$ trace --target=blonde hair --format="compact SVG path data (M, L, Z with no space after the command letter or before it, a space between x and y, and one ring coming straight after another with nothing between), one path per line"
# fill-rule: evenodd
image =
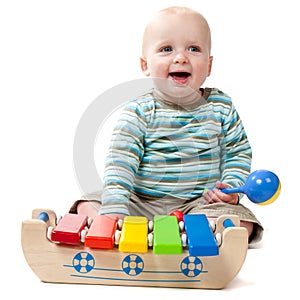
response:
M199 12L187 7L179 6L171 6L173 7L168 7L157 12L156 14L150 22L146 25L143 36L142 48L144 53L144 51L146 43L146 38L149 28L154 20L158 17L164 15L197 15L205 27L207 27L208 37L208 45L210 50L211 48L211 33L209 25L207 21L202 14L199 13Z
M190 8L181 6L171 6L173 7L168 7L159 11L158 10L158 14L165 14L163 13L172 14L198 14L202 16L200 13Z

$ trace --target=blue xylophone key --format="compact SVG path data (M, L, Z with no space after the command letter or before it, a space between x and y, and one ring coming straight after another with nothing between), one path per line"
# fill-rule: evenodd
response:
M214 256L219 254L219 249L207 219L204 214L193 214L189 215L185 215L184 220L185 228L187 236L189 252L191 256Z

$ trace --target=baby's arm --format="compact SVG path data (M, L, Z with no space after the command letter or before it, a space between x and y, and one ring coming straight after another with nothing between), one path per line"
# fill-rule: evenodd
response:
M145 117L142 109L138 103L134 102L130 102L125 108L118 121L113 133L108 155L106 161L106 165L104 175L104 190L102 196L102 206L99 212L101 214L106 214L129 215L129 210L128 210L130 195L136 173L139 167L140 161L143 155L143 141L146 130L146 126Z
M219 180L224 186L218 188L242 186L244 184L250 172L252 157L252 150L242 122L233 104L231 102L231 107L227 115L224 119L222 123L223 138L221 140L221 163L220 167L221 173L221 177ZM225 194L220 191L216 191L215 194L218 195L218 198L231 203L235 201L235 205L238 202L238 198L242 198L242 194L230 195L225 196ZM218 182L217 187L221 184ZM229 197L233 198L230 201Z

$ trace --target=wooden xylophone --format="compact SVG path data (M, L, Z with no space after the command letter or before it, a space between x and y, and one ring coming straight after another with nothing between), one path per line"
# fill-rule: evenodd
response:
M22 246L25 257L29 265L37 276L45 282L117 285L174 287L219 289L224 287L237 275L243 264L246 256L248 245L248 237L247 230L239 226L239 217L232 215L226 215L219 217L212 229L205 215L185 215L183 222L179 222L175 216L155 216L153 221L148 221L145 217L133 216L126 217L122 225L117 219L106 216L97 216L91 223L86 216L74 214L66 214L62 219L58 221L55 213L51 210L34 209L32 213L32 219L23 221L22 226Z

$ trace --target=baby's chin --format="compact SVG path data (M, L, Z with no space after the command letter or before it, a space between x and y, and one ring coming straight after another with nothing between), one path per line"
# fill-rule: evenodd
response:
M188 105L192 104L196 102L201 98L201 94L199 89L194 89L189 86L186 84L182 84L175 81L174 80L157 78L158 79L154 79L155 90L159 97L167 101L181 106Z

